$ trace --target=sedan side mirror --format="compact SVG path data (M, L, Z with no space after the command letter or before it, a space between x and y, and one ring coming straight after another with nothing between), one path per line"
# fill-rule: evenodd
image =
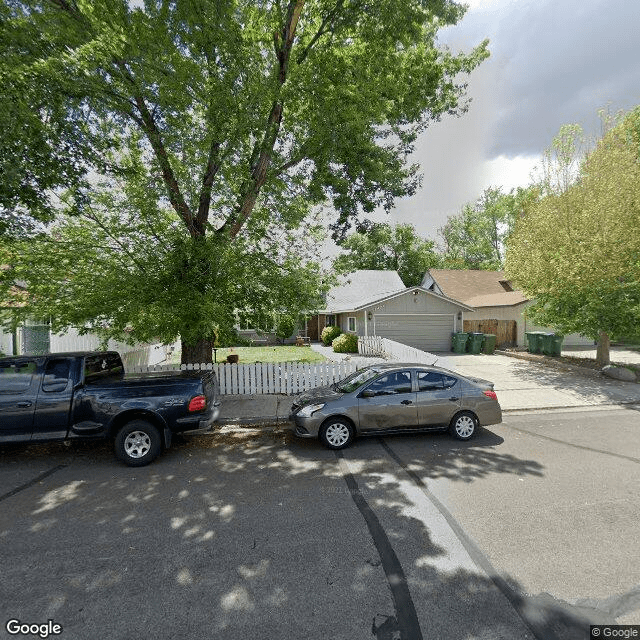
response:
M368 390L364 390L360 395L360 397L367 398L375 397L377 395L375 391L367 389Z

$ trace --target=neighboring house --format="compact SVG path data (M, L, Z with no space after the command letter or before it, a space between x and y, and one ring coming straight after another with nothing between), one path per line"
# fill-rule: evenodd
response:
M286 344L295 344L298 335L307 335L306 321L302 315L301 315L293 332L289 337L283 340L276 334L276 328L278 321L278 313L274 311L271 320L270 326L258 328L254 314L249 310L235 310L236 319L235 328L240 338L255 345L263 345L261 344L273 345L281 343Z
M6 355L14 354L14 337L12 333L6 333L0 328L0 354L2 353Z
M447 296L430 291L421 286L406 288L396 271L360 270L340 278L340 284L329 291L327 295L326 307L308 322L309 336L317 340L325 326L338 326L345 332L363 336L374 336L385 337L410 346L427 351L449 351L451 347L451 333L462 330L465 313L473 312L472 308Z
M58 353L62 352L99 350L103 348L101 338L94 334L88 333L81 336L78 330L71 328L62 334L55 334L51 332L49 324L41 321L28 321L18 327L14 333L7 333L0 331L0 353L7 355ZM156 344L142 344L133 346L112 340L108 340L107 349L119 351L126 366L151 366L165 361L167 357L167 349L164 345Z
M502 271L468 270L451 270L431 269L426 273L422 283L423 287L435 293L459 300L468 306L473 307L474 311L465 315L464 330L479 331L498 334L498 346L527 346L525 333L531 331L552 331L552 329L537 326L528 320L526 310L533 302L519 290L515 289ZM592 345L594 341L576 334L565 337L563 344L569 346Z
M102 339L95 334L87 333L81 335L79 330L72 328L61 334L56 334L51 331L49 319L39 319L29 318L23 322L12 332L7 332L0 327L0 352L9 355L58 353L63 352L100 350L104 348ZM107 349L119 351L126 366L151 366L163 362L167 359L168 349L165 345L157 344L138 344L133 346L110 339L106 345ZM26 283L16 280L13 287L13 295L21 293L26 298ZM0 269L6 269L6 266L0 266ZM5 304L5 309L10 307Z

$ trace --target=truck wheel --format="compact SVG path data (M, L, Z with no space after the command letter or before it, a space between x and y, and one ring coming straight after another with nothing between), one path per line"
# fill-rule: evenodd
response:
M157 428L146 420L136 419L125 424L118 433L115 440L115 455L127 465L137 467L147 465L157 458L162 448L161 435Z

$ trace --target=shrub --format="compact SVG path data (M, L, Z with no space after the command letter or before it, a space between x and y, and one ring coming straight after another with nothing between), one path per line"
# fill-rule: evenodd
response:
M353 334L347 334L345 333L335 338L332 344L334 352L341 353L358 353L358 336Z
M334 339L338 337L342 332L340 328L336 326L328 326L323 329L321 335L321 339L325 346L331 345Z
M297 323L297 318L286 314L281 314L277 320L275 330L276 336L281 340L283 344L285 340L291 336L295 331Z

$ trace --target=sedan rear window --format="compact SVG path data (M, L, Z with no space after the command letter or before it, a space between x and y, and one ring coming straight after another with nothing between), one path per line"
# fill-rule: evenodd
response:
M436 372L419 371L417 372L418 378L418 391L426 391L442 389L448 389L455 385L457 381L457 378Z

